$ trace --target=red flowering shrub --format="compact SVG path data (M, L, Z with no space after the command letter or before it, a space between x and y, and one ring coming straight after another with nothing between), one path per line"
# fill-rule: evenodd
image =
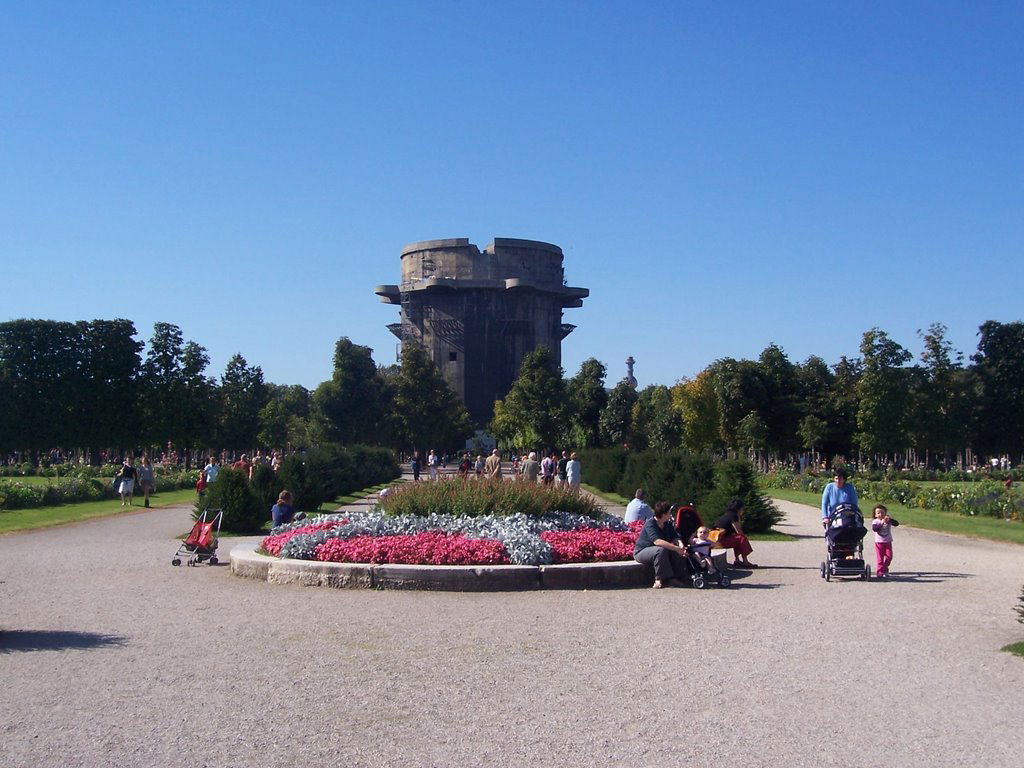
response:
M307 525L286 531L282 533L265 537L261 544L260 548L268 554L277 557L285 543L295 536L301 534L313 533L318 531L332 529L347 522L347 519L342 521L331 521Z
M541 539L551 545L554 563L569 563L632 560L634 546L638 531L614 532L606 529L592 528L584 528L571 531L548 531L540 534Z
M420 534L376 537L368 536L359 536L348 539L329 539L316 547L315 558L319 561L372 563L450 565L506 564L510 561L503 545L500 541L489 539L469 539L459 535L440 532L429 532Z

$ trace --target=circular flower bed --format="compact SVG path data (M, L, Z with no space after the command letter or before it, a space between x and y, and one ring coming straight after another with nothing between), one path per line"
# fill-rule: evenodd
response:
M639 525L626 525L621 518L606 513L594 516L560 512L531 515L524 514L471 516L446 514L416 515L412 514L392 515L374 511L325 515L275 528L262 542L261 551L277 557L331 562L386 563L447 565L481 565L504 564L530 565L631 560Z

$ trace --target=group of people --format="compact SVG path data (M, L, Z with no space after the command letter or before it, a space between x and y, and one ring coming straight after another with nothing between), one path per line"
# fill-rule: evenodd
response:
M561 457L554 451L539 460L537 451L532 451L525 455L512 457L512 476L528 482L572 488L579 488L582 477L582 467L576 452L562 451ZM482 478L501 479L504 473L500 452L495 447L485 460L480 454L474 460L468 451L463 454L457 469L458 476L464 478L475 476ZM437 480L444 463L435 450L429 450L425 463L431 480ZM418 452L414 452L409 462L414 481L420 481L423 465Z
M884 504L878 504L873 507L871 527L873 533L876 553L876 575L880 578L888 578L893 555L893 547L892 528L899 526L899 522L890 516ZM833 515L840 506L848 506L858 510L858 497L855 487L847 481L847 471L841 467L835 470L832 481L823 489L821 504L822 526L827 530Z
M759 567L748 558L753 549L742 528L743 503L738 499L732 499L725 512L716 520L713 530L704 524L692 506L677 506L661 500L652 508L646 503L646 491L638 488L634 498L627 506L624 520L628 523L643 522L634 547L634 559L638 562L654 566L655 574L654 588L659 589L668 586L681 586L693 575L694 567L691 556L712 575L716 570L710 554L713 547L732 549L734 554L733 566L742 569L751 569Z
M132 506L136 483L144 496L144 507L150 507L150 496L155 490L155 477L154 470L148 456L143 456L140 467L134 467L132 456L126 456L121 466L115 475L113 483L121 499L121 506Z
M654 566L655 574L654 588L679 585L693 574L692 554L709 572L715 572L709 551L715 546L734 550L733 566L740 569L758 568L748 557L753 549L742 528L743 502L734 498L709 530L691 506L675 506L663 501L657 503L652 510L646 499L645 489L640 488L627 506L624 519L627 523L642 522L642 526L634 548L634 560ZM874 537L878 578L888 578L893 555L892 529L900 524L882 503L873 508L871 527ZM846 470L840 468L835 471L833 480L823 491L821 503L822 525L827 529L836 509L848 505L856 510L858 503L856 489L847 480Z

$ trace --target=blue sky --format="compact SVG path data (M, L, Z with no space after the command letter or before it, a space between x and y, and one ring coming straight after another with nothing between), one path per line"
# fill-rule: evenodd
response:
M496 236L543 240L563 247L568 282L592 289L585 306L564 316L579 327L562 345L567 375L592 355L608 365L612 384L633 354L640 384L671 383L724 356L753 358L774 341L794 360L856 354L863 331L877 325L917 355L917 329L943 321L955 346L970 355L981 322L1021 320L1024 285L1024 6L1019 3L730 3L386 2L377 3L5 3L0 6L0 247L5 287L0 320L29 316L65 320L128 317L147 339L155 321L169 321L210 350L214 375L236 351L263 368L268 381L314 386L330 376L332 348L340 335L374 348L378 363L394 362L396 308L378 303L373 286L398 281L401 246L427 238L468 237L482 248Z

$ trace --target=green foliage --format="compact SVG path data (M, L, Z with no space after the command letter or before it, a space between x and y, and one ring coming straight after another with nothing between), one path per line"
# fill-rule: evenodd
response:
M580 370L567 384L567 393L570 406L570 428L571 436L568 443L583 448L600 446L600 431L599 422L601 414L608 402L608 395L604 385L607 373L606 367L594 358L589 358L582 363Z
M1018 602L1016 606L1015 605L1015 610L1018 615L1018 621L1024 625L1024 590L1023 588L1021 594L1018 598Z
M229 361L221 381L220 394L220 416L218 432L220 442L224 445L245 447L257 445L260 426L260 414L266 402L266 389L261 368L257 366L249 366L246 361L240 354L236 354Z
M640 391L632 412L632 437L631 448L635 450L643 450L647 448L656 448L662 450L671 450L680 447L682 428L682 421L678 413L672 406L671 392L668 387L661 385L651 385Z
M637 488L645 488L651 501L665 500L675 503L700 503L713 488L713 461L709 456L679 451L650 450L641 452L627 451L621 448L593 449L583 452L580 458L589 484L602 491L615 493L628 499L632 498Z
M633 386L628 382L624 380L616 384L609 396L607 406L600 415L599 424L601 441L606 445L617 446L628 446L633 436L633 409L638 400L638 394Z
M979 381L981 393L978 412L977 436L978 448L996 453L1019 451L1021 436L1024 432L1024 322L1003 323L989 321L980 325L978 351L973 357Z
M420 451L433 447L444 450L462 446L474 430L467 411L456 394L446 382L435 364L419 346L410 343L403 348L400 368L391 383L394 391L393 412L396 434L396 444Z
M550 448L558 444L561 438L568 430L568 412L565 383L562 377L562 372L549 349L542 345L524 357L519 374L505 399L495 402L491 431L502 444L516 448L532 446Z
M264 507L261 500L251 487L244 473L240 471L225 467L219 472L215 481L207 486L204 496L198 497L194 505L193 518L197 519L204 509L221 509L223 513L222 528L235 533L259 533L264 522L270 518L269 507Z
M782 515L769 498L759 491L757 483L757 474L751 462L741 459L723 461L716 465L714 471L714 489L703 502L700 508L701 514L705 521L713 522L716 517L724 512L730 501L735 498L739 499L743 502L744 510L741 524L745 532L756 533L766 532L782 519Z
M446 478L436 482L407 483L396 487L379 505L387 515L409 515L428 516L432 514L451 514L477 517L490 514L504 516L520 513L536 516L549 512L560 511L598 518L601 513L597 503L589 496L570 489L523 482L453 478Z
M312 415L328 440L344 444L380 444L388 439L387 427L390 402L390 393L372 358L370 348L354 344L345 336L336 343L332 378L318 386L312 396Z
M315 511L322 504L357 490L389 481L400 475L400 469L391 451L382 448L363 446L344 446L328 443L309 449L304 456L289 455L282 462L277 479L278 491L286 489L293 493L295 508L305 511Z
M908 425L910 402L910 390L907 370L901 367L912 358L909 352L878 328L873 328L864 334L860 349L863 356L863 372L856 386L858 402L856 439L862 449L869 452L897 451L909 445Z

